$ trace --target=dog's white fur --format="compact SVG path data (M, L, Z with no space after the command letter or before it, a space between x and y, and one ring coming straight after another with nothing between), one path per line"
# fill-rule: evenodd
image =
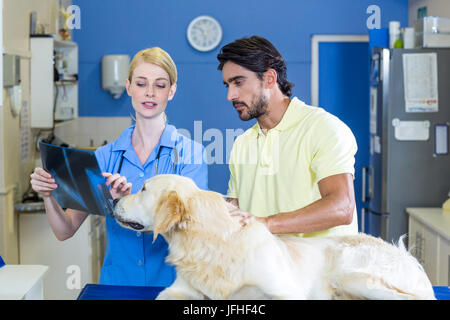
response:
M123 227L131 228L128 222L139 223L144 227L141 231L154 231L154 238L160 233L169 244L169 254L166 261L176 266L177 277L174 283L159 294L158 299L435 299L430 281L418 261L405 250L401 239L398 246L391 245L379 239L364 234L324 238L303 238L290 235L272 235L261 222L254 220L242 228L237 218L229 215L230 204L218 193L200 190L191 179L176 175L159 175L146 181L143 190L135 194L124 197L116 204L115 217Z

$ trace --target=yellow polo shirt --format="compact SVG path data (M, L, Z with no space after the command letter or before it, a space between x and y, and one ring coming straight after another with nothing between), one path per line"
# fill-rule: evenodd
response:
M251 213L256 216L263 217L283 212L298 210L321 198L317 182L326 177L337 174L346 173L354 174L355 154L357 150L356 140L350 129L343 122L323 109L318 107L309 106L295 97L291 101L283 117L277 126L271 129L264 135L257 123L237 138L231 151L229 164L230 170L230 178L227 196L238 199L241 210ZM356 207L352 223L317 232L299 235L306 237L356 234L358 232Z

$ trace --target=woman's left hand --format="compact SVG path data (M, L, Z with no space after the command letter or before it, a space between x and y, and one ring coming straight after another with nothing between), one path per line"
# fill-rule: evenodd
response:
M113 199L121 198L122 197L127 195L131 193L132 184L131 183L127 183L126 177L122 176L118 174L113 174L105 172L102 172L102 175L106 178L107 178L106 182L106 186L111 186L110 189L110 193Z

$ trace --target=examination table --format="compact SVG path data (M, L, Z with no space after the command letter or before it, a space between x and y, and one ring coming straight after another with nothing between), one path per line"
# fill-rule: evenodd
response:
M87 284L78 296L78 300L154 300L157 296L165 287L148 287L126 286L113 286L109 285ZM450 287L444 286L436 286L433 287L437 300L450 300Z

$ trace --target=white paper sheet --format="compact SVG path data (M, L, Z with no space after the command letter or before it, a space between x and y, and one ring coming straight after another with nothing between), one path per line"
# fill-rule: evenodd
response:
M371 87L370 90L370 133L375 135L376 133L377 135L377 106L378 108L377 101L377 88L375 87Z
M397 118L392 119L392 124L394 127L394 135L396 140L403 141L427 141L430 135L429 132L430 125L430 121L427 120L423 121L402 121Z
M29 117L28 100L22 100L21 105L22 103L20 114L20 125L21 147L21 159L22 163L27 162L30 158L32 142L31 134L29 122Z
M435 125L435 154L438 155L447 155L449 152L448 148L449 130L449 126L446 124L437 124L439 125Z
M415 53L413 54L403 54L403 61L404 90L405 100L405 106L406 112L438 112L438 90L437 67L437 53Z

